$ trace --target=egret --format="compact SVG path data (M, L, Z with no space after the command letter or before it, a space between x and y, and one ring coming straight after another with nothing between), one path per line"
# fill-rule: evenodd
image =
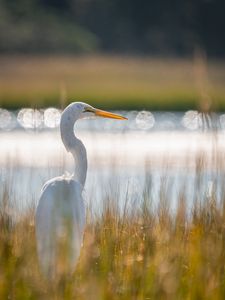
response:
M82 244L85 224L85 207L82 195L86 179L87 167L87 156L85 147L81 140L76 137L74 133L74 125L77 120L93 116L96 116L121 120L127 119L125 117L101 110L95 108L85 103L79 102L73 102L65 108L61 115L60 126L61 138L66 150L73 155L75 165L74 174L70 176L64 175L54 178L46 182L42 188L41 193L36 212L35 220L36 230L37 252L41 269L46 276L53 279L63 274L71 274L74 270L79 257Z

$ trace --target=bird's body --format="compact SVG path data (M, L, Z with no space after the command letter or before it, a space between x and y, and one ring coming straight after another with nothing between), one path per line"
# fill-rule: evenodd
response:
M94 115L118 119L125 119L123 117L96 109L87 104L79 102L74 102L67 107L62 114L60 124L61 137L67 151L73 155L75 164L74 174L70 176L63 175L52 179L44 184L36 211L36 233L38 257L42 270L47 277L53 279L63 274L71 274L74 270L77 260L79 256L82 243L85 224L85 207L82 194L86 178L87 168L87 157L86 150L82 142L74 135L74 124L76 120Z
M51 277L72 273L79 255L82 242L85 222L85 209L82 197L82 186L71 178L66 178L62 176L53 179L46 183L41 194L36 215L36 227L37 245L41 266L45 274Z

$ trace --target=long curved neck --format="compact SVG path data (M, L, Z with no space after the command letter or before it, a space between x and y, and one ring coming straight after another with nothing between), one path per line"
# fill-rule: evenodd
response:
M60 125L61 138L67 151L71 153L73 155L75 164L74 178L84 187L85 181L86 181L87 167L87 156L85 147L82 142L82 141L77 138L74 133L74 125L77 119L78 118L74 118L64 117L62 114Z

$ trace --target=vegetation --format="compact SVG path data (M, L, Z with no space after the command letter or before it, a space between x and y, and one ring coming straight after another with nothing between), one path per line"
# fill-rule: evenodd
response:
M134 208L128 192L124 201L124 208L120 210L117 199L109 192L103 201L104 205L102 213L94 216L89 209L82 251L74 276L69 277L63 277L57 282L49 282L40 274L36 254L34 219L34 207L21 214L16 214L13 209L15 201L21 201L10 193L12 180L4 183L0 201L0 299L7 299L136 299L225 299L225 199L223 191L218 198L217 177L223 164L217 163L213 166L217 168L216 176L213 180L213 188L209 194L202 184L205 167L204 158L200 157L196 164L196 179L194 185L194 202L192 208L188 209L190 199L186 198L184 191L185 185L179 192L179 200L175 210L171 210L171 197L169 193L169 182L166 175L162 177L159 192L160 197L158 204L153 205L154 196L151 191L151 175L146 176L146 183L140 203ZM118 187L111 186L112 190L119 192Z
M140 1L134 0L113 1L107 0L67 0L63 1L57 0L0 0L0 53L84 53L97 51L110 53L115 52L120 53L168 55L191 55L197 46L205 50L207 54L216 57L224 57L225 53L224 30L225 26L224 13L224 0L204 1L200 0L180 1L174 1L169 4L162 0L152 1L144 0Z
M197 109L201 112L225 111L225 70L224 61L206 61L206 56L225 58L225 33L224 0L206 1L198 0L169 2L161 1L152 1L62 0L0 0L0 107L15 109L22 107L41 107L54 106L63 107L71 101L81 100L104 109L129 109L176 110ZM112 299L131 300L163 299L225 300L225 223L224 156L218 157L215 137L215 147L210 158L201 157L196 161L195 180L192 189L195 198L190 208L190 199L185 192L188 187L184 184L178 191L178 202L175 207L171 207L170 183L166 174L161 178L159 190L159 202L156 204L151 187L151 172L146 164L146 183L139 202L134 204L128 189L122 210L116 196L120 193L120 186L111 186L102 201L103 207L101 213L94 215L91 207L87 208L87 223L81 255L74 274L52 283L43 277L39 269L36 250L34 220L35 205L22 212L18 210L19 196L12 193L14 182L12 173L7 180L1 167L0 175L0 299L27 300L44 299ZM212 174L210 191L202 181L210 166ZM155 55L187 57L183 59L151 58L147 55ZM7 172L14 167L20 172L17 162L9 161ZM28 185L27 196L33 197ZM109 53L101 57L95 53ZM29 174L36 170L31 167ZM124 56L112 56L119 53ZM129 54L138 56L132 58Z
M163 110L183 110L197 108L205 111L214 108L225 111L225 70L223 61L209 61L208 67L204 57L200 55L190 59L167 59L139 58L112 56L30 56L0 56L0 106L11 109L33 106L34 107L55 106L64 107L68 102L76 100L87 101L91 104L107 109L140 109Z

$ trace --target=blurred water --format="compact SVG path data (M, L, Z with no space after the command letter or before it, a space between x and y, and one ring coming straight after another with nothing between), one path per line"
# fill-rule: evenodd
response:
M129 198L129 206L138 206L147 187L155 207L160 200L162 189L164 189L171 207L175 207L178 196L184 192L188 200L188 206L192 205L195 195L193 188L196 180L196 169L198 165L198 157L205 157L204 171L201 178L200 192L207 195L211 193L215 184L219 200L222 192L224 174L223 155L225 148L224 136L225 122L225 114L203 115L196 111L189 111L184 113L170 112L151 112L121 111L117 112L127 117L129 121L118 121L107 119L95 119L78 121L76 125L76 133L83 141L87 149L89 164L88 174L85 189L85 199L92 207L95 212L101 208L107 198L115 199L123 206L125 199ZM14 113L0 108L0 192L3 193L4 187L7 185L19 211L23 211L28 206L37 202L41 187L45 181L66 171L73 173L73 161L70 155L65 152L59 133L60 110L53 108L43 110L23 109ZM220 175L215 167L215 160L219 155Z
M191 110L184 113L178 112L154 112L154 113L147 111L122 111L116 112L125 115L128 119L128 121L123 123L108 119L103 122L98 119L92 120L92 123L88 119L78 123L77 126L79 129L95 131L107 130L111 132L118 130L119 132L132 130L147 131L168 131L172 130L191 131L197 131L205 129L225 129L225 114L202 114L195 110ZM0 130L7 131L11 131L17 129L23 129L27 130L34 129L39 131L42 130L57 128L59 126L61 110L54 108L50 108L37 110L37 109L26 108L16 111L10 111L0 108Z

